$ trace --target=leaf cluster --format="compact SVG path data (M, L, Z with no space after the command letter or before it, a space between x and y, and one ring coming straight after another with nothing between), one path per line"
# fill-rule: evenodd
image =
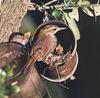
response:
M8 64L4 69L5 70L1 69L0 70L0 98L10 98L8 97L14 94L15 94L20 91L19 87L17 86L17 82L16 82L9 84L7 83L7 79L11 76L13 75L13 70L15 66L14 64L11 68Z
M42 4L42 6L39 6L39 4L37 9L41 11L44 11L45 13L45 18L42 20L47 21L49 21L51 16L52 17L54 18L54 19L62 21L67 24L74 34L76 39L79 40L80 38L80 33L79 29L77 25L77 23L79 20L79 8L81 8L85 14L89 15L87 16L95 17L96 20L96 17L100 15L100 6L99 2L100 0L97 0L99 1L95 4L90 4L92 3L88 0L52 0L46 3ZM50 12L47 10L51 10Z
M53 7L54 7L52 11L52 14L49 15L52 15L56 20L60 20L67 24L74 34L76 39L79 40L80 38L80 32L76 22L80 21L79 20L79 9L80 7L83 11L85 13L89 16L94 17L96 17L100 15L100 11L99 8L100 10L99 0L98 0L97 4L91 4L89 0L63 0L62 3L61 1L59 5L59 2L55 2L57 3L53 6L50 6L53 4L52 3L51 1L51 5L50 4L50 2L46 4L44 4L44 9L46 9L48 5L50 8ZM47 14L46 17L47 19ZM47 20L49 20L48 18Z

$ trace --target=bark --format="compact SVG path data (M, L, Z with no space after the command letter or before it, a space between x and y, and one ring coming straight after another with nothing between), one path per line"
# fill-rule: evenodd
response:
M20 28L21 24L21 22L24 16L27 12L28 8L29 8L30 0L0 0L0 43L3 42L9 41L8 40L8 39L11 33L14 32L18 32ZM21 92L16 95L17 96L11 96L14 98L41 98L42 95L44 91L44 87L41 79L39 75L34 66L32 67L32 71L28 74L25 76L21 76L23 77L19 78L19 84L21 88ZM30 77L29 76L33 77L31 79L27 79L26 81L26 77Z
M0 42L2 42L7 41L9 36L12 32L16 32L20 30L19 29L21 24L22 17L23 18L27 11L29 4L30 1L28 0L1 0L0 3Z

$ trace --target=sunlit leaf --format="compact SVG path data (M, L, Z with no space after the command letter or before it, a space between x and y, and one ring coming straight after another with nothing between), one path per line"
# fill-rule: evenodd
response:
M1 69L0 70L0 75L4 76L5 77L6 76L6 72Z
M67 24L66 18L63 14L62 19L65 24Z
M92 9L88 7L83 7L82 10L88 15L93 17L94 16L92 12Z
M100 5L96 5L95 4L94 9L95 16L99 16L100 14Z
M3 82L4 83L6 76L6 72L1 69L0 70L0 86Z
M77 21L79 21L79 18L78 7L76 7L72 9L72 12L69 12L69 17L76 20Z
M10 87L12 95L13 94L15 94L19 92L20 90L19 86L15 85L14 85Z
M85 5L90 5L90 4L89 0L80 0L76 3L80 6Z
M74 34L76 39L79 40L80 38L80 33L76 23L75 20L68 17L67 13L63 12L64 16L65 16L67 21L70 28Z
M81 7L82 7L82 10L88 15L93 17L94 16L92 12L92 9L89 7L87 7L91 5L90 4L89 0L79 0L77 4Z

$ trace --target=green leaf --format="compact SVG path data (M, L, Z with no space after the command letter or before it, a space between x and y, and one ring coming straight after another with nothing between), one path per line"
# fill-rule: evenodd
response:
M0 70L0 75L4 76L5 77L6 76L6 72L1 69Z
M87 7L91 5L89 1L90 0L79 0L77 4L81 7L82 7L82 10L88 15L93 17L95 15L93 15L91 7Z
M59 19L63 16L62 15L59 10L55 9L54 10L52 13L52 17L53 16L58 19Z
M72 12L69 12L69 17L72 19L76 19L74 20L79 21L79 18L78 7L76 7L72 9Z
M91 10L93 10L91 8L87 7L83 7L82 10L88 15L93 17L94 16Z
M7 78L11 77L13 75L13 71L16 66L17 65L12 64L14 65L6 65L6 69L5 69L7 74Z
M80 33L76 23L75 20L68 17L67 13L63 12L64 16L65 16L69 26L71 30L74 34L76 39L79 40L80 38Z
M100 5L95 5L94 8L94 12L95 16L99 16L100 14Z
M15 94L19 92L20 90L19 86L15 85L13 86L11 86L11 94Z
M4 82L6 78L6 72L1 69L0 70L0 84L1 86Z
M90 5L90 4L89 0L80 0L76 3L80 6L85 5Z

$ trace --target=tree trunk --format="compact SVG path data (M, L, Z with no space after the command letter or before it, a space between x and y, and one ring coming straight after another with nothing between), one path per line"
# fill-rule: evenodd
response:
M8 40L8 39L11 33L14 32L18 32L20 28L21 24L21 21L26 13L27 13L28 7L29 9L30 0L0 0L0 43L3 42L9 41ZM12 97L15 98L41 98L42 94L44 91L44 87L41 79L40 78L40 77L34 66L33 65L32 70L28 75L22 77L21 78L19 81L20 82L20 86L21 90L20 93L15 96ZM33 78L26 80L26 76L28 77L30 76Z
M1 4L0 9L0 42L3 42L8 40L9 35L13 32L18 32L20 27L22 18L23 18L27 11L28 7L30 1L28 0L0 0L0 6Z

